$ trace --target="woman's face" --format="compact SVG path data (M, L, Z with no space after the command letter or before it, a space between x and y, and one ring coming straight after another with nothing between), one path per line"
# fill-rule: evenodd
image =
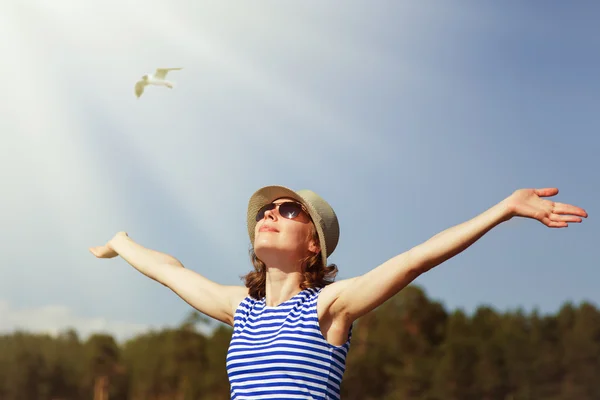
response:
M265 211L263 218L256 223L255 231L254 251L258 258L266 262L269 260L279 260L279 262L298 260L319 251L317 244L311 240L312 225L313 223L309 215L304 211L300 212L297 216L292 219L286 218L280 214L279 205L287 201L295 201L288 198L281 198L272 202L278 206L270 210Z

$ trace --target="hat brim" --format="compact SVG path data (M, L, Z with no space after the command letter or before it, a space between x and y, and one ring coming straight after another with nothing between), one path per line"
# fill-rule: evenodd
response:
M275 185L266 186L256 191L251 197L248 204L247 217L247 224L248 232L252 246L254 246L256 221L256 215L263 206L272 202L280 198L290 198L295 200L304 205L308 211L318 235L323 267L327 265L327 251L324 230L319 222L320 217L315 208L310 201L306 199L291 189L283 186Z

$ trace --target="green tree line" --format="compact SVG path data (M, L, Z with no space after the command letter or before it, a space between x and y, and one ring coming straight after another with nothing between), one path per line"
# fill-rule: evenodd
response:
M353 329L353 335L341 397L347 400L395 399L456 400L596 400L600 397L600 349L600 312L594 305L584 302L577 306L566 302L556 314L541 315L537 312L509 311L501 313L487 306L480 306L471 316L460 310L448 311L438 302L430 300L422 289L414 285L408 287L376 310L357 321ZM209 334L202 334L198 327L205 320L193 312L179 327L141 334L120 345L111 335L97 333L82 341L75 330L67 330L58 336L21 332L0 336L0 400L164 400L229 399L229 387L225 367L225 358L232 330L220 324Z

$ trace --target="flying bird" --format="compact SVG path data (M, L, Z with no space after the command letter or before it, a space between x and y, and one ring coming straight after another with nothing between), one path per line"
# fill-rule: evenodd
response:
M174 86L173 82L168 81L165 79L169 71L177 70L181 70L183 68L157 68L154 74L147 74L143 75L141 79L135 85L135 95L139 98L143 94L144 90L147 85L164 86L169 88L173 88Z

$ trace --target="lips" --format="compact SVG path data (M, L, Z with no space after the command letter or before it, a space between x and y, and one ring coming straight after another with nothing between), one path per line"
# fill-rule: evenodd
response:
M265 225L263 225L259 230L259 232L278 232L278 230L271 226Z

